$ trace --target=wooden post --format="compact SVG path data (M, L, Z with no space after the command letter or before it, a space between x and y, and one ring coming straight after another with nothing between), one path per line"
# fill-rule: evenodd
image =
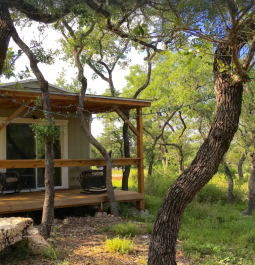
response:
M98 206L98 212L104 213L102 212L104 212L103 203L101 202Z
M144 196L144 173L143 154L143 131L142 112L142 107L138 107L137 110L137 129L139 132L139 137L137 137L137 157L140 158L140 161L138 165L138 192L143 194ZM141 210L145 210L145 204L144 199L142 200L137 202L137 208Z

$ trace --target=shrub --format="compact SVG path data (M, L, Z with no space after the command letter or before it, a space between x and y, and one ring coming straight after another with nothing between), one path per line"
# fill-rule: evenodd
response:
M105 244L106 244L106 246L107 250L111 252L115 252L127 254L132 253L134 250L134 246L132 241L126 238L121 239L121 238L118 237L113 239L112 240L108 239L107 240Z
M109 231L117 235L124 236L128 236L126 235L133 236L134 236L140 233L140 229L134 224L131 222L130 222L123 224L124 223L119 223L110 228L108 227L105 228L105 231Z
M153 173L151 176L147 176L145 180L145 194L150 195L152 195L159 198L164 198L167 192L167 191L172 184L179 175L177 172L173 172L170 167L165 173L163 169L164 168L156 168L158 169L154 169Z

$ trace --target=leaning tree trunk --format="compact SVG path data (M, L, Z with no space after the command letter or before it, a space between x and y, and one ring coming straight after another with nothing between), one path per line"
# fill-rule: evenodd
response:
M228 200L230 204L233 204L234 202L233 190L234 184L232 174L226 162L224 160L223 162L224 170L228 178Z
M255 207L255 191L254 193L255 187L255 155L253 152L252 156L251 167L251 171L249 181L249 195L248 208L246 212L244 212L245 214L250 215L251 215Z
M238 173L239 179L243 179L244 178L243 173L243 164L246 159L246 154L244 153L241 158L238 164Z
M123 127L123 131L124 149L124 154L125 158L130 158L130 145L128 131L128 124L124 122ZM131 167L130 165L126 165L123 173L122 184L122 190L128 190L128 183L130 172ZM124 115L128 118L129 118L129 111L123 111Z
M43 231L45 234L46 238L50 237L52 223L52 219L54 208L54 200L55 196L54 183L54 165L53 138L49 137L48 139L45 139L45 198L43 208L42 225ZM12 35L13 39L18 46L22 49L29 59L31 68L38 81L43 97L42 100L45 117L48 123L54 122L52 118L50 100L50 94L48 88L48 82L45 80L43 75L38 67L38 61L36 57L30 49L20 38L14 27Z
M102 145L94 138L89 129L86 125L84 117L83 110L85 94L85 90L81 89L79 100L79 104L78 111L80 124L83 131L86 136L91 144L96 147L96 148L103 156L106 161L106 181L107 193L111 211L112 214L117 217L119 216L118 207L115 197L114 193L114 189L112 185L112 160L110 156ZM87 81L84 76L83 79L83 85L81 86L85 86L86 83L87 85Z
M107 193L111 211L112 214L117 217L119 216L118 206L116 202L114 191L114 189L112 185L112 160L110 156L107 152L105 148L94 138L86 124L83 112L84 103L85 95L87 87L87 80L84 75L84 70L80 60L80 55L82 51L82 48L77 49L77 47L75 47L75 49L73 53L74 55L76 65L78 69L78 79L81 83L81 89L79 99L79 104L77 110L79 118L81 128L84 133L87 137L89 141L101 154L104 158L106 162L106 181Z
M3 71L4 63L5 61L8 48L10 39L12 32L13 25L12 24L12 20L9 13L8 6L4 3L0 3L0 75L2 75Z
M214 69L215 81L215 90L217 105L216 115L208 136L203 143L191 165L173 184L169 189L165 198L160 208L156 221L154 225L154 229L150 244L148 264L150 265L165 264L176 265L175 254L176 256L176 244L179 230L184 210L194 197L214 175L216 173L224 155L228 149L235 133L237 131L242 102L243 84L240 82L235 82L230 74L225 71L221 72L217 60L230 67L231 67L230 47L224 43L220 43L215 53Z

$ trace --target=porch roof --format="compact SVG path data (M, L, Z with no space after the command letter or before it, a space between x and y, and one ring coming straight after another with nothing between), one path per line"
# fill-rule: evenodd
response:
M84 110L87 110L96 113L115 111L116 106L117 107L122 110L129 110L134 109L138 107L151 107L151 101L147 100L132 99L126 98L118 98L105 96L93 95L86 95L84 102ZM0 88L0 105L2 109L15 108L19 107L23 103L28 100L34 100L39 97L42 97L42 93L39 91L27 91L13 90L4 89ZM59 93L51 92L50 95L52 107L52 110L59 111L67 106L67 112L75 112L77 109L79 94L71 93ZM29 106L33 106L33 102L32 104ZM10 101L15 100L16 102Z

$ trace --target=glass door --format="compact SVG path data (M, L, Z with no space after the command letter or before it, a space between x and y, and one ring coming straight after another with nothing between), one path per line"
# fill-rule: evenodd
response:
M36 145L35 141L34 134L31 128L28 124L9 124L6 129L6 159L11 160L15 159L19 160L26 159L36 159ZM32 189L36 189L36 170L32 168L23 168L21 169L15 169L20 175L22 179L22 188L26 190L28 185ZM7 171L15 171L12 169L7 169Z
M36 138L29 124L9 124L6 129L6 159L11 160L15 159L19 160L26 159L45 159L45 146L44 141L41 141ZM45 187L44 180L45 168L32 169L34 168L27 168L25 169L14 169L21 175L22 181L22 188L27 190L27 186L31 189L41 189ZM62 186L62 168L54 168L54 186ZM61 140L57 140L54 144L54 159L61 159ZM15 171L12 169L7 169L7 171Z

